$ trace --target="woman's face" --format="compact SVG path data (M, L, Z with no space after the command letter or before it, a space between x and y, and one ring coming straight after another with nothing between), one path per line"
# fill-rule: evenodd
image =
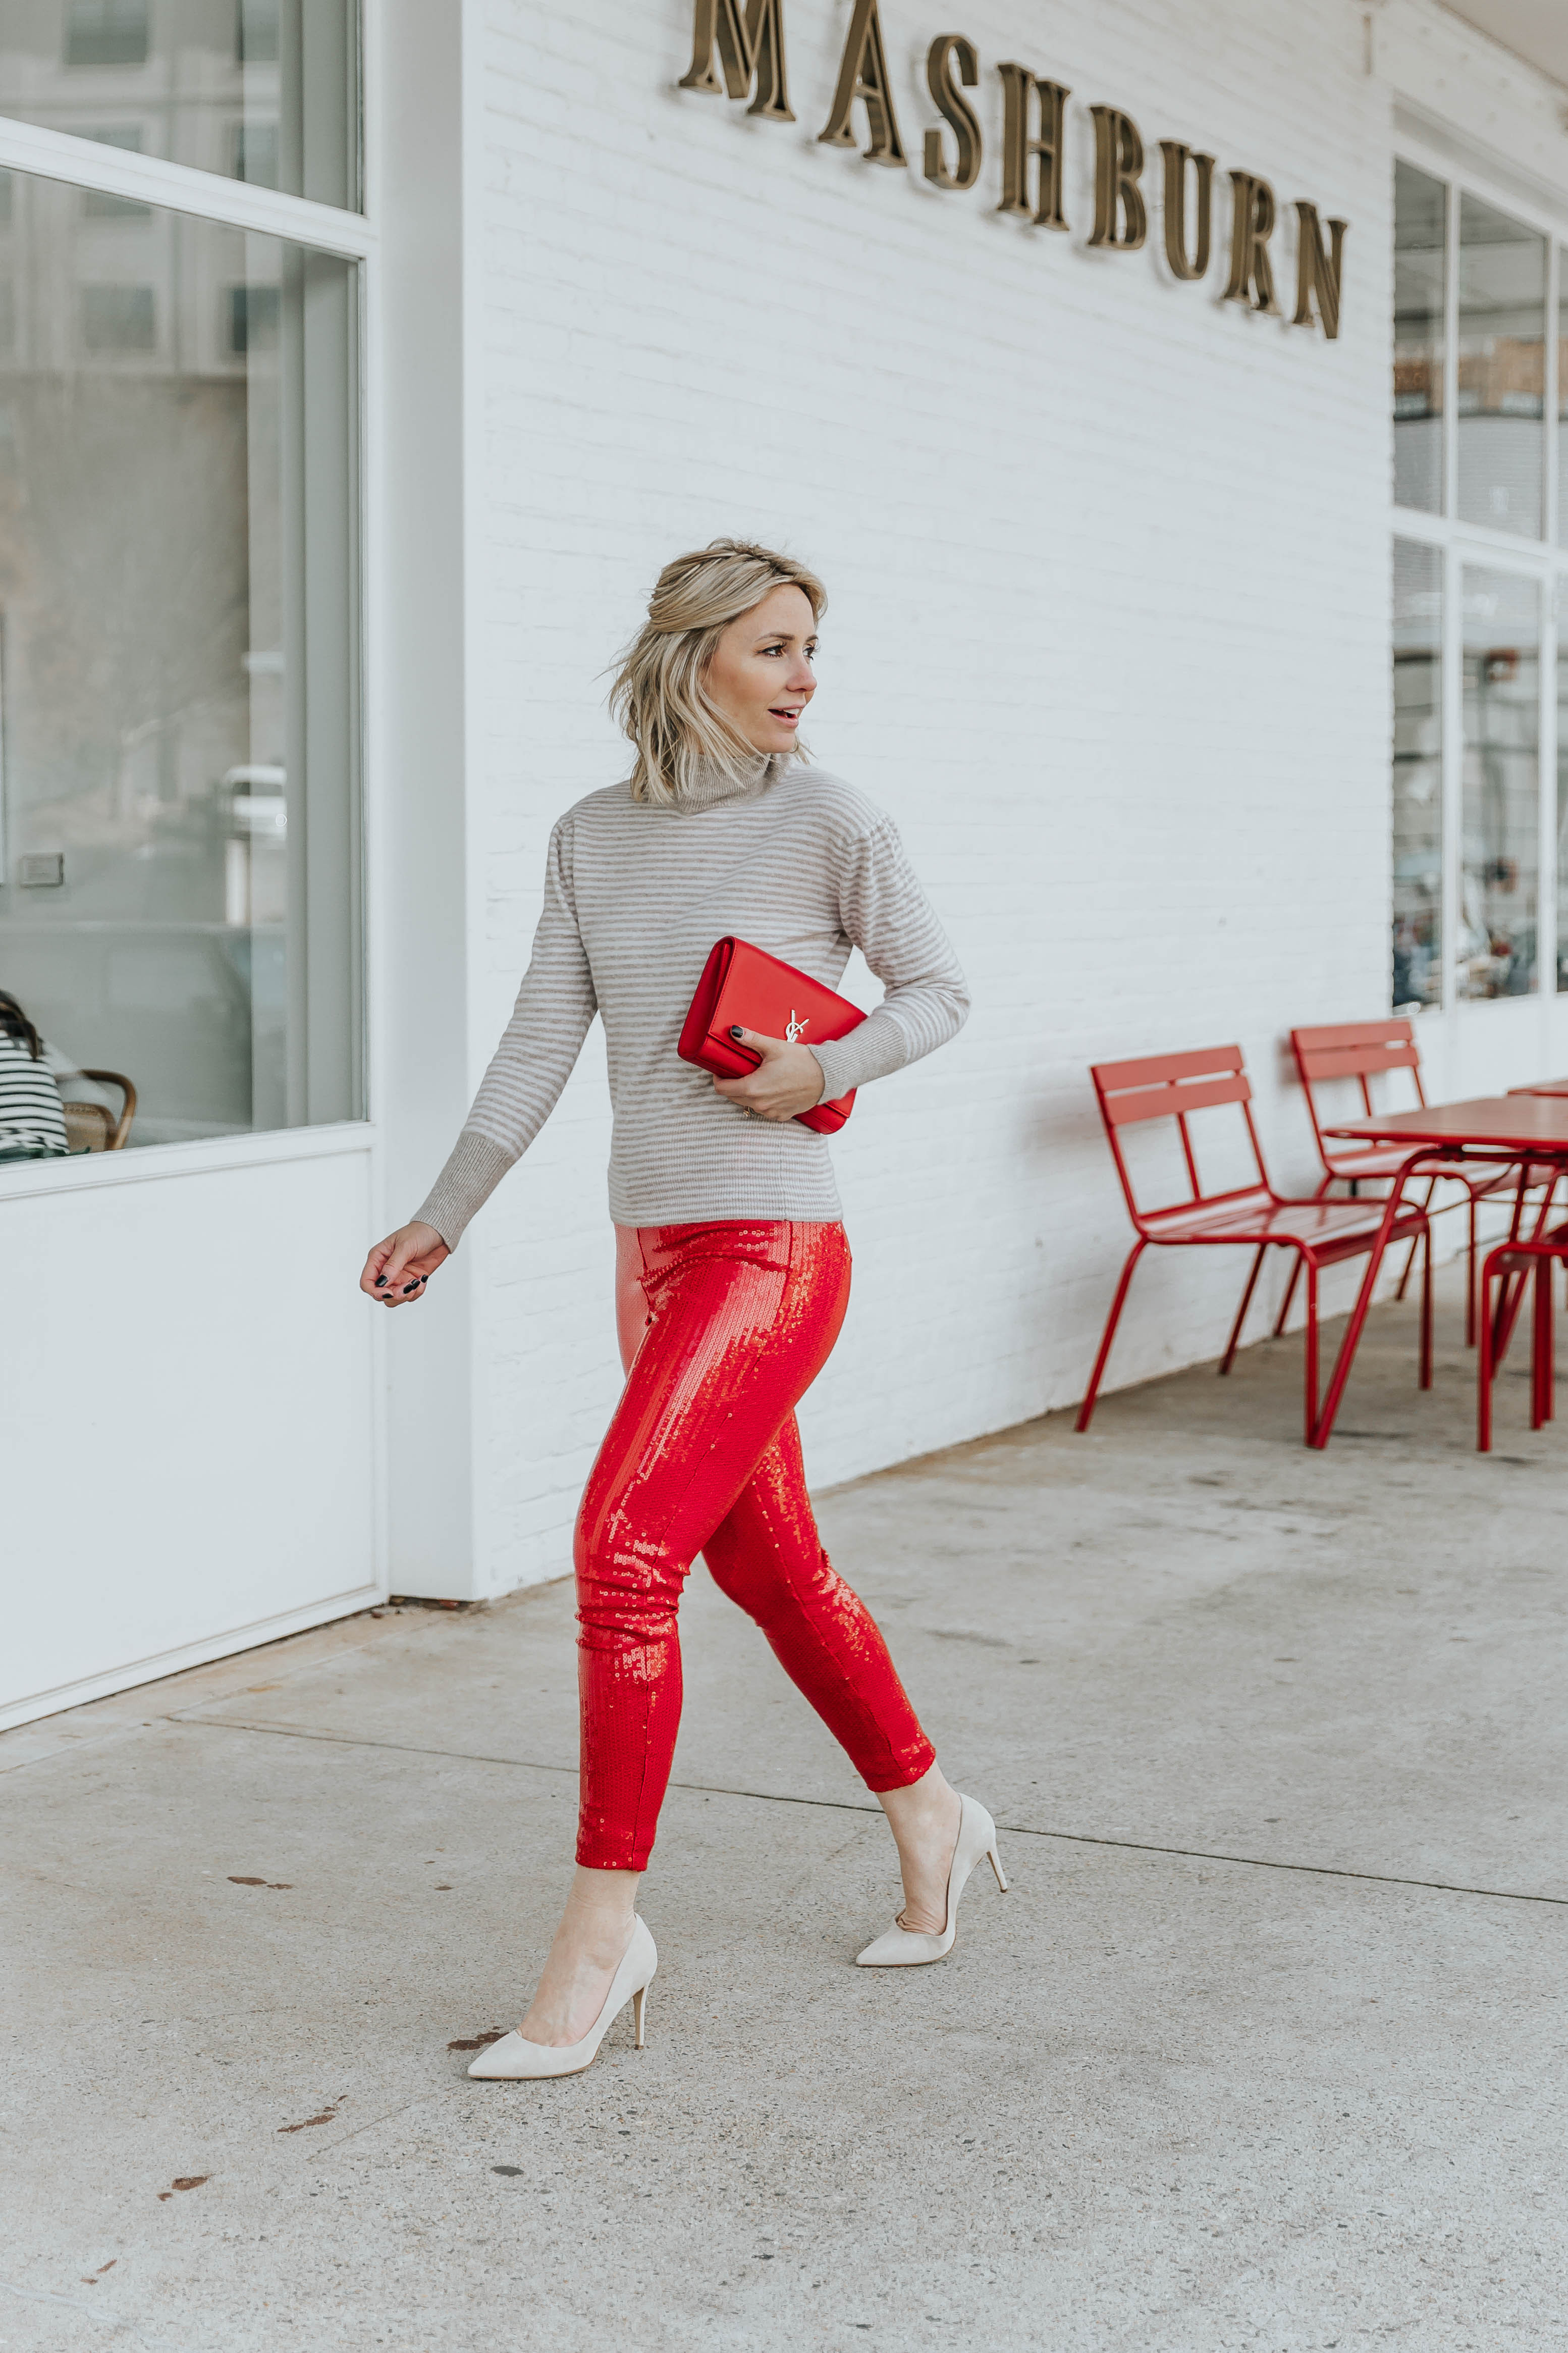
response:
M705 681L710 697L743 738L757 752L768 754L787 753L795 747L801 714L816 689L811 662L816 645L816 625L809 597L797 586L784 584L723 630L710 662Z

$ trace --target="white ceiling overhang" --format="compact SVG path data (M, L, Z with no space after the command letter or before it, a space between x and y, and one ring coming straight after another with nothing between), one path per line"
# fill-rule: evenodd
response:
M1443 0L1451 13L1498 41L1536 69L1552 78L1568 91L1568 0Z

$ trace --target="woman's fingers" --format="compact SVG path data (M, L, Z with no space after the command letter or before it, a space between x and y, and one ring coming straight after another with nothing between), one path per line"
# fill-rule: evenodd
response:
M394 1249L396 1237L389 1237L372 1247L360 1280L360 1288L373 1297L379 1297L384 1285L384 1269Z
M406 1304L422 1295L430 1276L450 1253L445 1241L434 1229L417 1219L374 1247L368 1257L360 1287L386 1305Z
M821 1098L824 1079L820 1065L806 1046L767 1037L734 1024L729 1032L735 1043L760 1056L757 1069L736 1079L714 1079L715 1091L744 1109L764 1118L784 1122L814 1106Z
M729 1034L733 1041L746 1050L758 1053L762 1058L763 1067L779 1054L788 1050L785 1041L751 1031L739 1025L731 1025Z

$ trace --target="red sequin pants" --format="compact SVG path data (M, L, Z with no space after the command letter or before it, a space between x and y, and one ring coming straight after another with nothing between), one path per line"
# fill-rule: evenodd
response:
M580 1864L639 1872L647 1865L670 1769L683 1693L676 1613L689 1567L700 1551L720 1588L756 1620L786 1672L823 1718L873 1791L910 1785L935 1761L870 1615L823 1552L808 1496L794 1408L828 1357L847 1311L851 1261L841 1225L759 1221L618 1229L617 1318L629 1377L585 1489L576 1530L581 1736Z

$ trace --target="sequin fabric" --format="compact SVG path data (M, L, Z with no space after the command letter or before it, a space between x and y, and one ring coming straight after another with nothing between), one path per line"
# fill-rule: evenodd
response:
M760 1625L783 1666L875 1791L918 1781L935 1760L870 1614L826 1558L811 1509L794 1408L831 1353L847 1305L851 1259L838 1223L727 1222L617 1230L617 1317L627 1382L585 1489L575 1534L582 1746L578 1862L591 1868L641 1871L647 1863L670 1767L682 1701L678 1607L690 1563L700 1552L717 1585Z

